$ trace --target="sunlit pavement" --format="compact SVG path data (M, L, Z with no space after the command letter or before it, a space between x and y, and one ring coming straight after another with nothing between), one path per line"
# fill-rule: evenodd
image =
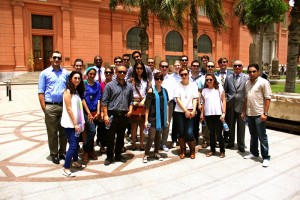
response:
M143 152L127 150L124 156L128 161L124 163L116 162L108 166L103 165L106 156L99 153L99 146L96 150L99 156L97 161L91 161L86 168L77 170L75 178L62 176L63 159L59 165L53 164L50 159L43 113L40 108L37 95L37 85L19 85L12 87L12 101L8 101L5 87L0 85L0 199L129 199L181 199L185 198L206 199L300 199L300 161L299 156L300 136L272 130L268 130L271 160L268 168L262 167L262 159L248 160L242 158L249 153L249 131L246 132L246 143L248 147L245 153L241 153L235 149L226 150L226 157L221 160L218 155L208 158L204 155L210 150L197 147L196 159L187 158L180 160L177 154L178 147L172 149L168 152L161 151L164 161L152 159L146 164L142 162Z

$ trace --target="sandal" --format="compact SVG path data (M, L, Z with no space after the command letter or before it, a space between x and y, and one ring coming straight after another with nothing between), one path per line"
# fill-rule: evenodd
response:
M80 163L76 161L74 162L72 162L72 166L76 168L84 168L87 166L85 165Z
M150 156L145 155L143 158L143 163L147 163L148 161L148 157Z
M221 152L219 157L222 158L226 157L225 156L225 152Z
M206 154L206 157L212 157L210 156L215 155L215 152L210 152Z
M67 177L76 177L76 174L72 172L68 169L65 169L64 167L63 171L63 175Z

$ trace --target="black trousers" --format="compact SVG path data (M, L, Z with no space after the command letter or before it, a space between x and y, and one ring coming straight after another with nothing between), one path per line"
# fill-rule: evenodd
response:
M125 114L121 115L113 115L113 119L110 127L106 132L105 136L106 140L107 150L107 158L113 158L114 155L117 156L121 155L123 146L124 146L124 136L125 132L128 122L128 117L125 116ZM108 112L109 116L111 116L110 112L109 114ZM116 138L116 143L115 141Z

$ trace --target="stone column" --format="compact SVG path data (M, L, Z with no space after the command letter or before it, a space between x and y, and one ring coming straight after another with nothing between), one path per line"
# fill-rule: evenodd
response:
M13 34L14 40L14 57L16 66L15 67L15 71L27 71L25 57L26 59L24 48L24 34L23 29L24 31L23 16L23 8L24 4L22 0L12 0L11 3L12 7L13 5L13 10L14 36Z
M62 48L63 60L64 66L71 69L71 63L70 59L71 53L71 36L70 17L70 13L71 9L70 5L66 4L65 3L62 7L61 5L62 15L62 23L63 31L62 29L63 41L63 50Z

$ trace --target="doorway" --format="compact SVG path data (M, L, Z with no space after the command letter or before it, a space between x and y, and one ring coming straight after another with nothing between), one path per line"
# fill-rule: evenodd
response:
M50 60L53 50L53 36L47 36L33 35L32 38L33 43L33 47L34 67L34 71L41 71L45 69L51 65L51 61Z

